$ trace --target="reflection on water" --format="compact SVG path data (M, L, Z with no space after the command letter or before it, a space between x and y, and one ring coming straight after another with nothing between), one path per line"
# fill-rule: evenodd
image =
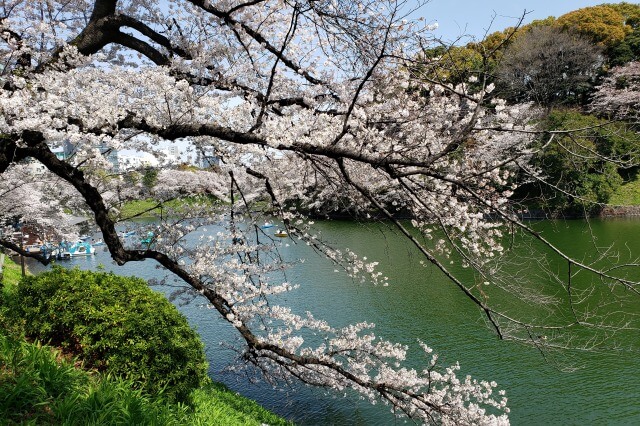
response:
M305 257L306 261L295 266L289 274L289 281L300 283L300 289L281 296L278 302L290 306L297 312L311 311L316 317L328 319L335 327L362 320L377 323L376 333L382 337L417 347L417 339L426 342L438 352L445 364L460 362L463 374L469 374L479 379L495 380L508 394L512 424L640 424L640 406L638 395L640 372L635 363L637 352L571 354L572 365L580 368L572 373L564 373L545 360L535 348L498 340L486 326L480 313L462 294L433 268L419 266L419 256L404 239L378 225L363 226L349 222L321 222L316 225L327 241L341 247L347 247L380 262L391 283L387 288L354 283L351 279L334 271L334 266L311 252L305 245L282 246L282 254L289 260ZM389 425L395 421L388 407L374 406L358 399L292 385L283 385L276 392L270 385L252 383L252 377L224 369L236 361L237 355L231 347L237 341L234 331L199 299L178 307L197 329L204 340L213 378L299 424ZM605 247L613 242L632 253L640 253L640 221L633 220L594 221L589 228L581 221L537 224L545 236L574 254L587 258L595 247ZM63 264L88 269L103 268L124 275L136 275L148 280L163 278L165 273L150 261L132 263L119 267L112 263L107 252L100 248L96 256L74 259ZM633 331L624 335L626 346L640 347L640 333ZM181 283L170 279L157 289L169 294ZM416 367L423 361L417 349L411 355ZM594 246L592 235L598 237Z

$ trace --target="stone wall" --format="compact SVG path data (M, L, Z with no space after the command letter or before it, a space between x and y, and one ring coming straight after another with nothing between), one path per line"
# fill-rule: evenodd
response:
M601 211L598 216L601 217L627 217L640 216L640 206L605 206Z

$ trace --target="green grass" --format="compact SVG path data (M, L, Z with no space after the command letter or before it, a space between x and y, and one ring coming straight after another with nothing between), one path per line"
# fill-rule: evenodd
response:
M293 424L272 413L253 401L243 397L238 394L233 392L220 383L213 383L196 390L192 394L194 413L189 424L198 425L252 425L257 424L280 425L290 425Z
M5 259L3 267L3 278L0 284L0 330L4 329L9 333L20 335L24 334L24 325L23 320L17 318L12 303L16 293L18 284L22 278L21 268L19 264L15 263L10 257L5 255Z
M609 204L617 205L630 206L640 205L640 179L636 179L628 182L620 186L616 192L612 196L609 201Z
M131 217L139 215L142 217L152 217L160 214L160 208L153 208L159 204L153 200L136 200L125 203L120 209L120 217Z
M140 390L133 389L130 382L115 377L93 374L75 367L72 360L66 360L56 349L7 336L0 330L0 417L4 424L103 425L290 425L285 420L269 412L252 401L237 395L220 384L208 384L193 392L190 405L168 403L159 395L151 396Z
M3 269L3 283L4 283L10 286L15 286L19 282L22 277L21 266L13 261L8 255L5 255L5 259Z
M158 207L158 202L151 199L133 200L125 203L120 209L119 217L123 218L136 217L148 218L160 216L162 210ZM179 212L183 209L192 207L196 205L213 205L221 201L213 197L203 196L201 197L187 197L168 201L163 203L163 208L167 210Z

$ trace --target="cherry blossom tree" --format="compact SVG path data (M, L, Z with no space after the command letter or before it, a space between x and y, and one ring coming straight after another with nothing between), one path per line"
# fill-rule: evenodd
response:
M504 393L494 391L497 384L456 377L457 366L441 367L428 345L421 343L427 357L422 371L402 366L408 348L376 337L369 322L338 328L309 314L301 316L268 301L269 296L296 288L296 284L273 278L284 266L271 239L258 226L275 215L285 226L291 240L307 243L356 278L386 285L376 262L368 262L349 250L326 246L306 216L310 212L347 205L354 214L385 217L436 267L476 304L498 336L542 344L535 336L547 329L559 332L595 322L569 282L560 284L564 298L556 304L569 312L567 322L552 325L520 318L489 302L489 288L517 296L535 292L521 276L516 284L500 275L499 261L507 236L521 231L573 266L594 273L612 285L635 289L633 282L621 276L622 268L609 273L568 257L519 219L519 210L508 201L519 169L537 175L524 164L536 151L535 108L528 104L512 106L492 97L493 86L481 81L456 86L432 84L419 73L418 55L431 41L429 25L406 19L417 2L385 0L251 0L125 1L121 0L13 1L1 4L2 63L0 173L18 192L21 163L30 158L45 166L50 178L65 184L39 188L46 209L21 210L21 214L45 222L53 218L46 212L59 204L62 196L49 188L70 188L99 228L114 261L119 264L152 259L177 276L236 329L244 344L244 360L270 376L297 378L309 384L360 393L365 398L387 402L397 413L428 422L451 424L506 423L508 410ZM187 141L196 149L221 159L219 172L161 171L156 184L149 187L112 168L106 158L112 150L130 149L157 153L160 141ZM192 195L208 195L218 201L167 212L151 226L155 243L142 247L127 246L116 230L123 202L151 197L161 206L169 200ZM205 236L196 247L184 243L186 236L214 222L226 230ZM447 269L447 257L474 269L476 279L469 283ZM53 152L65 142L76 146L74 158L61 161ZM397 219L399 211L412 217L411 227ZM269 206L255 214L256 200ZM533 300L547 307L549 300L541 297ZM313 332L324 338L304 340ZM6 238L0 244L16 249ZM562 344L550 338L545 344Z
M0 182L0 222L12 222L21 218L36 218L30 223L32 230L38 233L40 239L44 240L45 235L55 235L64 239L71 239L77 232L74 227L74 222L67 212L71 210L78 212L83 212L84 205L75 193L72 187L63 180L45 173L34 172L30 164L18 164L3 174L3 178Z
M636 120L640 109L640 62L631 62L622 66L612 68L594 95L590 106L593 111L599 114L612 118L631 120Z

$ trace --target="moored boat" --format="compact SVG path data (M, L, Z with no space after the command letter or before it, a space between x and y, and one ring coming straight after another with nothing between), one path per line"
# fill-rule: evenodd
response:
M288 233L286 231L282 230L276 230L276 232L274 234L275 237L278 237L283 238L288 237Z
M37 244L33 244L25 246L24 249L27 253L31 253L36 254L41 252L42 250L42 246L41 242L40 244L35 243Z
M88 242L78 241L70 246L68 249L68 252L71 257L82 256L89 256L95 254L95 249Z

